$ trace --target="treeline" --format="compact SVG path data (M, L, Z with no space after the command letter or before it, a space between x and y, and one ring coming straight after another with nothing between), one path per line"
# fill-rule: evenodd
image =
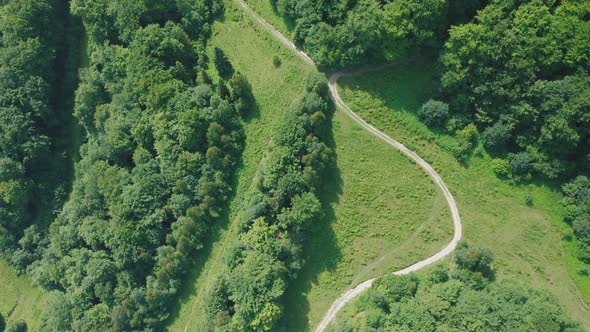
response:
M373 0L321 1L271 0L278 12L294 22L293 39L300 44L320 66L338 67L405 58L410 55L419 54L429 54L441 46L448 26L462 22L470 18L487 1L483 0L470 1L458 0Z
M220 1L196 0L159 1L71 0L71 12L82 20L89 37L89 65L80 72L81 81L75 96L75 114L85 131L85 141L80 150L81 159L76 166L73 188L69 199L50 228L42 258L31 265L29 271L35 281L56 294L41 322L40 331L146 331L159 330L167 317L193 253L202 247L203 238L218 217L231 190L231 175L243 148L243 131L231 96L219 96L223 80L214 86L205 71L208 61L205 51L210 34L210 23L222 9Z
M434 109L425 103L421 119L438 118L435 125L456 134L459 142L453 152L461 160L467 159L480 138L485 148L496 157L492 166L499 176L518 180L536 178L543 178L563 183L576 176L590 172L590 45L590 3L586 1L568 0L564 1L494 1L478 13L473 22L450 29L450 36L444 47L441 59L443 66L441 103ZM587 214L580 212L577 217L570 214L566 218L573 226L580 243L579 258L588 263L590 255ZM578 180L564 187L568 205L573 206L570 200L576 201L579 210L586 210L588 203L573 189L584 180ZM437 116L444 107L448 110L445 116Z
M324 141L330 130L331 109L328 103L327 85L325 79L318 74L310 76L307 83L307 93L299 105L287 113L284 121L273 136L272 145L266 155L253 184L244 201L238 232L239 243L232 247L226 261L227 266L218 279L206 303L209 318L207 327L219 331L268 331L277 327L277 323L283 312L282 298L289 281L294 279L303 264L303 248L309 235L311 224L320 220L322 211L318 195L324 171L333 160L333 154Z
M579 176L562 187L565 197L562 202L566 209L566 221L572 225L574 233L578 240L578 258L588 264L590 264L590 180L585 176ZM588 267L583 267L578 273L585 275L590 275L590 271Z
M54 212L60 209L68 189L68 162L72 157L63 147L63 132L72 129L67 127L63 106L60 102L61 97L52 87L54 83L63 79L59 66L64 46L60 39L65 31L64 22L57 19L64 3L56 0L8 0L0 2L0 255L19 271L38 258L37 247L43 244L43 233L49 223L55 216Z
M434 269L422 279L414 275L400 276L390 275L376 280L372 287L355 302L353 316L338 327L335 331L414 331L418 332L443 331L519 331L568 332L583 331L581 327L568 318L554 296L547 291L539 289L534 289L515 281L494 282L492 269L493 257L487 249L462 242L457 248L455 255L456 267L451 271L441 266Z
M448 101L451 117L447 125L450 131L459 130L469 123L474 123L481 132L481 139L487 149L509 160L513 175L522 177L531 173L552 179L565 178L581 171L588 171L590 144L590 77L588 73L590 68L590 5L587 1L567 0L563 1L494 1L478 13L474 22L452 28L441 58L445 68L442 78L442 99Z

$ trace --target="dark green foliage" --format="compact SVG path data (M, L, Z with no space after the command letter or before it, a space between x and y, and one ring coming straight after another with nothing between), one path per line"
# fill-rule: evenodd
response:
M303 44L304 48L317 63L323 66L344 66L360 64L376 59L392 60L401 58L417 50L427 51L438 46L446 26L447 2L443 0L418 1L414 0L393 0L389 1L369 0L328 2L314 1L279 0L274 3L277 10L295 22L294 38L296 42Z
M0 254L20 272L38 256L37 245L28 241L26 249L18 243L25 231L31 239L42 237L48 224L55 216L55 211L59 210L68 187L70 155L63 142L68 135L63 133L76 131L67 121L69 107L65 101L67 95L62 95L60 86L71 84L68 80L73 73L66 72L64 64L66 60L68 43L65 33L74 35L73 31L67 31L67 20L62 20L60 12L66 10L64 2L52 0L5 0L0 3Z
M272 60L273 64L275 67L279 67L281 64L282 63L280 58L278 57L280 56L274 55L273 54Z
M399 276L391 275L378 279L369 290L355 302L355 316L342 324L342 330L359 331L415 331L419 332L442 331L512 331L566 332L582 331L581 327L568 318L554 296L545 290L533 289L515 281L489 282L479 286L478 275L471 272L481 268L482 264L488 267L491 262L485 250L473 245L462 243L457 250L456 259L459 263L459 269L449 277L443 269L435 269L425 282L414 276Z
M468 270L472 272L479 272L485 274L490 274L492 270L491 265L494 259L492 253L489 249L475 245L469 244L465 241L461 241L457 246L455 254L455 258L457 263L460 268Z
M491 126L485 129L482 134L482 141L485 147L491 150L498 150L504 148L511 138L510 128L506 125L501 122L498 122Z
M474 122L481 128L485 128L483 136L485 146L494 149L508 147L513 152L524 151L528 153L531 171L549 178L565 177L577 168L583 168L590 163L587 152L590 148L590 119L587 115L590 104L590 57L590 22L587 18L590 13L590 3L573 0L556 2L530 1L493 1L478 14L474 22L451 28L442 59L445 69L442 79L443 91L454 113L465 117Z
M590 180L584 176L579 176L567 184L563 186L563 190L565 197L562 202L568 211L571 211L566 220L572 224L575 235L579 242L578 257L583 261L590 264Z
M445 103L440 101L432 100L432 99L423 104L418 112L418 116L422 122L431 127L441 127L445 125L449 115L449 106Z
M219 5L216 1L133 1L125 4L118 1L79 1L72 2L72 12L80 15L90 33L90 64L80 74L82 81L77 92L75 113L86 132L86 141L82 148L70 199L50 228L47 247L42 258L31 266L32 278L44 287L59 291L58 301L51 303L41 325L40 331L160 330L169 313L190 260L201 247L211 225L218 218L231 189L231 175L243 147L243 131L233 102L218 95L207 77L201 74L207 62L203 50L209 37L209 26ZM22 247L38 246L38 239L33 235L24 234ZM19 172L13 166L11 172Z
M2 314L0 312L0 331L4 331L6 324L5 320Z
M4 332L27 332L28 330L27 326L25 321L21 320L16 320L18 321L12 322L7 324L5 329Z
M529 155L525 152L521 152L516 154L512 155L509 162L511 171L513 176L523 176L528 174L530 170L530 160Z
M323 141L324 137L321 129L326 127L331 114L328 108L327 95L317 92L325 92L326 80L319 81L316 76L308 80L308 93L298 107L288 112L285 120L274 135L272 147L267 153L253 187L245 199L243 214L238 217L242 223L238 231L239 243L227 260L227 271L221 273L219 287L215 289L207 301L211 329L233 331L268 331L274 329L283 312L282 297L289 281L295 278L303 263L303 250L311 224L319 221L322 214L321 206L316 193L320 187L323 172L332 161L332 152Z

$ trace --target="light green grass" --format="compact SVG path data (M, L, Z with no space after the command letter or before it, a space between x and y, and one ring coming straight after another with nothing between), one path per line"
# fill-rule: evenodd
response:
M312 238L306 249L308 258L305 267L286 295L287 304L285 321L289 330L297 331L307 329L310 318L314 325L339 293L348 287L366 279L409 264L440 249L451 238L451 223L443 198L429 179L413 162L369 134L338 111L334 119L332 144L337 155L337 168L332 170L326 180L327 185L322 195L326 217L312 229ZM194 278L182 297L180 306L169 327L170 331L199 331L204 320L203 299L223 267L226 249L235 239L231 231L233 219L239 211L242 196L251 184L259 162L263 156L273 131L286 108L303 95L305 76L315 68L306 64L277 42L259 26L243 15L233 2L226 1L227 12L224 21L214 24L212 44L223 49L235 67L250 80L259 108L257 115L245 123L247 142L243 158L244 162L238 173L236 194L230 206L227 222L214 231L213 242L199 259L206 260L204 267L195 269ZM276 53L283 60L279 69L272 67L272 57Z
M433 75L435 69L428 63L419 62L412 65L401 65L392 69L359 77L342 79L340 83L341 96L354 110L369 122L414 150L437 169L457 199L464 226L464 239L490 246L496 257L495 266L498 278L515 278L551 290L565 307L573 319L580 321L590 331L590 311L583 299L589 300L590 278L574 274L578 266L570 249L576 245L562 240L562 235L568 227L563 223L559 189L542 184L519 184L497 179L490 166L491 158L479 147L466 165L459 164L447 149L452 143L453 138L443 133L433 133L417 120L415 114L421 102L425 101L436 87L436 80ZM526 195L532 195L535 207L525 206Z
M38 324L41 316L46 308L51 295L44 292L41 288L33 286L28 278L24 275L18 276L13 269L4 262L0 260L0 312L5 318L7 322L23 319L27 324L29 331L34 331Z
M248 5L252 9L262 17L276 29L286 36L291 40L293 39L291 34L295 27L294 23L286 18L280 15L273 6L271 0L244 0Z

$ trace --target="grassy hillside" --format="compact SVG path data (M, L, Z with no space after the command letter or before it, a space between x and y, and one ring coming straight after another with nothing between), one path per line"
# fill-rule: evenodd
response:
M543 184L516 184L496 177L491 167L491 157L480 148L476 148L472 157L465 165L459 164L449 151L454 138L430 130L418 121L415 114L420 104L427 99L436 87L437 82L433 75L434 69L430 63L419 63L408 65L401 65L392 69L359 77L342 79L340 83L342 99L369 122L416 151L439 171L456 197L464 224L464 238L472 242L483 244L491 248L496 256L496 267L499 279L512 278L528 281L534 285L547 288L555 294L573 318L582 322L590 330L590 312L587 304L590 300L590 277L576 274L577 266L570 249L575 246L572 242L562 241L568 229L562 220L559 189ZM526 196L532 196L534 206L526 206L525 201Z
M285 321L289 330L305 329L310 318L314 324L342 290L365 279L411 263L440 249L451 237L451 223L443 198L425 174L407 158L371 136L338 111L334 119L333 144L337 157L337 169L333 169L322 197L326 214L324 220L313 228L313 235L307 251L308 259L300 277L287 294L287 315ZM251 183L259 162L268 144L271 132L288 106L303 94L305 75L315 69L297 58L247 17L229 0L225 19L215 24L212 44L223 49L237 70L245 74L252 85L258 106L256 114L244 124L247 140L243 165L238 173L236 195L231 205L225 225L217 230L207 255L207 262L203 268L195 270L193 286L187 289L170 327L171 331L199 330L198 322L204 319L199 303L215 280L216 272L222 265L226 247L235 240L227 229L231 229L233 218L239 210L242 195ZM280 56L282 63L277 69L272 66L272 55Z
M8 266L4 261L0 261L0 279L1 283L0 290L0 312L8 322L23 319L27 324L29 331L34 331L39 322L38 320L44 311L51 295L45 292L41 289L32 285L30 280L25 276L18 276L11 267Z

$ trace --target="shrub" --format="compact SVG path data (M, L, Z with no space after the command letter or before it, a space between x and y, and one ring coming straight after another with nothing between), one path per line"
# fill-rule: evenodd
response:
M530 162L528 154L524 152L519 152L521 153L514 154L510 159L510 166L512 174L516 176L525 175L530 171Z
M482 139L484 146L488 149L500 149L511 139L510 129L507 125L501 122L496 122L494 125L485 129L482 134Z
M510 178L511 176L511 170L509 162L507 160L498 158L492 160L491 163L492 168L495 174L499 177L506 178Z
M273 64L275 67L279 67L280 66L282 62L280 58L276 55L273 55L272 60Z
M445 125L448 119L449 115L449 109L448 104L440 101L433 100L431 99L424 104L418 112L418 116L420 120L430 127L440 127Z
M478 130L477 132L477 127L472 123L470 123L462 129L458 133L460 137L461 137L466 141L473 143L475 143L477 136Z
M534 205L533 197L531 195L527 195L525 198L525 201L526 205L530 207Z
M581 267L578 271L578 274L582 276L586 276L590 275L590 269L588 267L584 266L585 267Z

